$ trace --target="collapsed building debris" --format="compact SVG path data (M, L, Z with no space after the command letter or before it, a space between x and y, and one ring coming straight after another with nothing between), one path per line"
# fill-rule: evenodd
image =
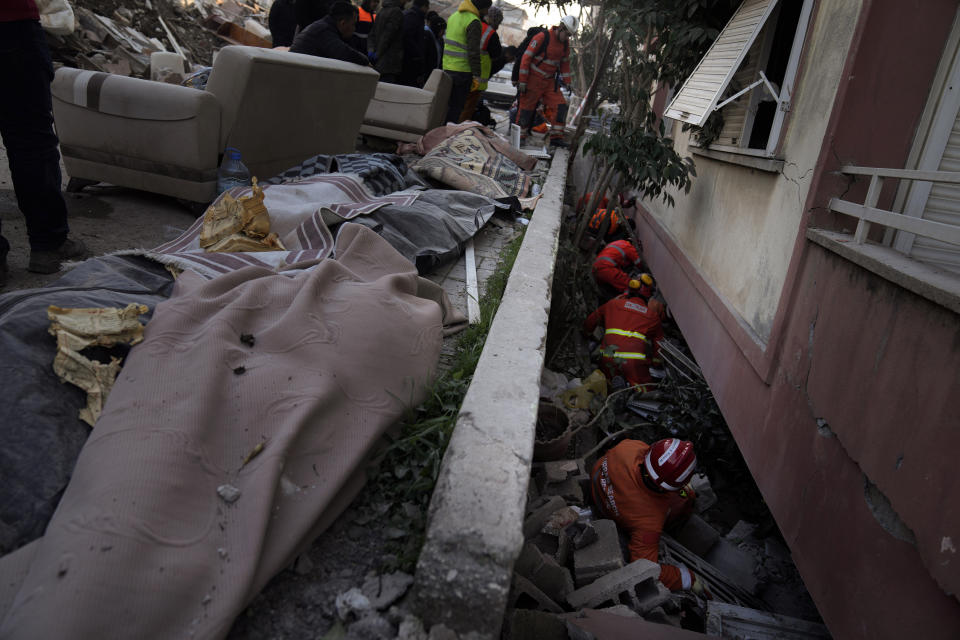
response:
M198 67L211 67L214 51L228 44L242 44L268 48L272 46L269 31L265 26L269 9L255 2L200 0L155 0L142 3L127 3L122 0L82 0L73 3L73 29L48 29L50 47L55 62L77 68L142 78L151 78L151 53L170 52L182 57L187 74ZM162 80L178 83L183 79L181 74L167 74Z

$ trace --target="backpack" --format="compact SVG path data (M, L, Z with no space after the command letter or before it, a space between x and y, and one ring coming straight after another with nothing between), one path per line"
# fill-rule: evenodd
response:
M514 63L511 75L512 82L517 83L519 79L520 66L522 58L528 47L530 41L539 33L546 33L543 43L534 53L534 57L542 56L549 44L550 38L549 30L543 25L528 28L527 33L517 50L517 58Z

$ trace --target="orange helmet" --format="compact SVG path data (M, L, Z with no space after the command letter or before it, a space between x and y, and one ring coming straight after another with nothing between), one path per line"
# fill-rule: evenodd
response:
M646 471L653 483L665 491L678 491L686 484L695 469L697 461L692 442L673 438L668 438L655 442L647 452L644 463Z

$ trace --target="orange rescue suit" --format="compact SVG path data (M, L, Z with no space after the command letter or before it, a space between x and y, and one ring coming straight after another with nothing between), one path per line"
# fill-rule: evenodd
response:
M622 375L631 386L652 382L649 368L651 363L659 364L659 341L664 338L662 323L663 306L657 301L646 302L642 297L623 294L605 303L587 317L583 327L585 333L591 333L599 323L604 327L604 335L601 344L604 354L601 358L601 368L610 380L617 375ZM616 348L614 355L607 355L612 347Z
M593 499L603 516L611 518L628 533L629 538L630 562L643 558L658 563L659 540L664 527L689 517L693 510L695 501L695 493L688 485L678 492L657 492L648 488L642 480L641 465L650 446L639 440L626 440L611 449L594 465L591 477ZM697 577L687 568L661 563L660 581L673 592L690 588Z
M625 291L628 287L630 278L626 269L639 265L641 260L637 251L628 240L617 240L605 246L598 255L592 266L592 270L595 280L599 283L606 284L620 291Z
M527 92L519 96L518 110L534 111L538 103L542 102L546 111L550 109L553 116L550 123L553 127L552 135L563 136L564 122L559 118L560 111L558 107L566 104L565 98L556 88L556 77L565 84L569 84L571 77L569 58L569 43L561 42L558 36L558 27L554 26L549 29L549 40L545 49L540 55L535 55L548 37L547 32L541 32L531 39L519 62L518 82L527 84Z

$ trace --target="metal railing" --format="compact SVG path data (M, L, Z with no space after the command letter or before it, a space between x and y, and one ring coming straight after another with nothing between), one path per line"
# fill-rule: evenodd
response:
M882 209L876 207L885 178L920 181L960 184L960 172L929 171L848 166L842 166L839 172L846 175L861 175L872 176L863 205L836 198L830 200L829 206L831 210L858 218L859 222L854 234L854 243L863 244L866 240L872 223L954 244L960 245L960 227L906 215Z

